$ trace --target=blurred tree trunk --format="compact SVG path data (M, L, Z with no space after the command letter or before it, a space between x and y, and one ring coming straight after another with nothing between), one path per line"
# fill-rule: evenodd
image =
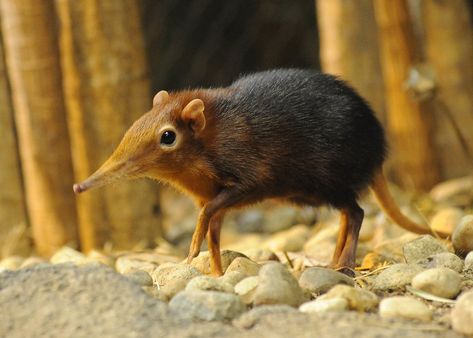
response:
M149 95L149 84L139 12L139 2L132 0L57 0L56 4L60 21L61 32L60 41L65 90L69 116L69 128L71 136L75 174L77 180L82 180L95 171L112 152L129 126L143 113L151 108L151 99ZM78 206L81 244L85 251L103 246L109 239L115 248L129 248L140 243L148 246L160 232L158 198L157 186L148 181L118 182L113 186L88 192L78 197Z
M452 114L470 147L473 148L473 115L472 111L473 103L473 23L469 6L466 0L438 0L434 1L422 1L422 7L426 52L428 60L435 70L437 83L437 97L447 108ZM437 106L439 123L438 132L435 133L443 167L443 172L446 177L453 177L471 172L471 160L467 159L456 138L441 106Z
M36 248L40 254L49 255L59 247L76 239L76 218L74 196L71 192L72 176L72 169L62 89L55 26L55 20L53 2L48 0L1 0L1 18L5 45L7 69L11 82L12 93L26 195L27 208L33 232Z
M375 22L372 0L316 0L317 18L319 29L321 67L324 71L332 74L339 75L350 83L372 106L380 118L384 120L384 100L383 81L379 57L379 53L376 20Z
M429 188L439 180L438 165L434 156L434 151L430 137L431 124L431 116L426 116L419 102L412 99L405 88L405 84L410 70L416 63L416 57L413 34L406 2L405 0L394 1L390 0L375 0L374 5L376 20L378 24L381 55L381 64L385 81L385 88L388 128L393 150L392 156L396 164L397 177L405 187L418 190L424 190Z
M25 203L22 185L19 158L13 118L13 109L11 101L7 72L5 67L4 56L3 43L0 38L0 135L2 135L2 142L0 142L0 246L1 250L0 257L15 254L28 255L30 248L27 237L27 217L25 207Z

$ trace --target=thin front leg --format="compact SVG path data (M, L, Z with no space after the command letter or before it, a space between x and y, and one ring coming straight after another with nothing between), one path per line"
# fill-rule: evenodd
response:
M340 213L340 222L338 236L336 246L331 263L330 262L330 267L334 268L338 267L338 262L344 248L347 236L348 218L348 214L347 210L341 208Z
M209 249L210 257L210 263L211 271L212 275L217 276L223 275L223 271L221 262L220 247L220 238L221 228L224 216L224 211L222 211L212 217L210 221L209 229L207 235L207 240Z
M189 263L199 254L202 243L209 228L209 224L210 220L216 213L233 205L239 201L242 195L240 192L233 190L222 190L215 198L204 205L200 212L197 224L192 239L188 256L187 261Z

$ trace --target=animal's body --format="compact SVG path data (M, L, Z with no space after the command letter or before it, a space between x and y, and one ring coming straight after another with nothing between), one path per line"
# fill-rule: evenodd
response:
M341 226L332 265L337 268L353 268L359 230L363 219L363 211L356 202L359 194L367 188L372 187L382 206L397 223L415 232L428 233L428 227L414 224L402 215L390 196L382 172L382 167L386 154L386 141L382 127L369 106L356 92L342 81L332 76L311 70L282 69L257 73L242 77L226 88L189 90L170 93L162 91L155 95L153 109L135 122L109 160L91 177L73 188L76 192L107 183L118 177L135 177L146 176L170 182L194 198L201 210L189 254L189 261L199 253L201 243L207 233L212 259L212 269L215 274L222 274L219 251L219 234L224 213L229 209L254 203L270 197L298 204L317 205L327 204L341 211Z

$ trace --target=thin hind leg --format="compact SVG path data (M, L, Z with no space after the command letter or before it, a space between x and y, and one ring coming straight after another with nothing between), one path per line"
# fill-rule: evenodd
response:
M338 236L335 250L330 265L330 267L335 268L339 267L338 266L338 262L344 248L347 237L347 232L348 222L349 218L348 213L345 209L341 209L340 212L340 222Z
M364 211L363 211L355 200L351 205L343 209L347 216L347 224L346 239L341 253L336 264L336 268L341 269L347 269L352 270L355 266L356 252L358 241L359 233L362 223L364 215Z

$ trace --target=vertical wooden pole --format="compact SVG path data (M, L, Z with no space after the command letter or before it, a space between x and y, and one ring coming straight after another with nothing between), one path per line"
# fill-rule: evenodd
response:
M435 72L437 83L437 97L449 110L457 123L470 148L473 149L473 55L473 22L470 9L466 0L437 0L435 1L422 1L422 9L426 51L428 62L432 65ZM437 117L442 127L435 133L444 175L449 178L470 173L472 168L469 161L462 150L441 107L437 106Z
M13 108L12 106L7 72L5 66L3 43L0 38L0 135L2 135L2 142L0 142L0 250L0 257L13 254L28 254L31 248L27 239L27 217L25 207L25 202L22 185L18 150L13 117ZM16 240L10 237L16 232Z
M439 180L438 164L434 156L435 152L431 138L431 122L433 114L422 111L421 104L410 98L405 88L405 82L408 76L410 68L415 65L416 59L413 34L406 2L405 0L374 0L375 14L379 29L379 41L381 53L381 64L385 81L388 129L392 149L391 153L396 165L397 174L404 186L418 190L424 190L429 188Z
M56 4L60 23L60 39L61 59L64 76L64 82L76 179L80 181L95 171L110 154L132 122L151 107L150 91L139 12L138 2L131 0L57 0ZM113 186L89 192L78 197L78 207L81 245L85 251L102 246L108 241L116 248L129 248L141 242L146 245L151 244L160 230L157 186L143 180L131 182L119 182Z
M384 120L384 98L383 81L379 57L377 30L373 7L372 0L315 0L320 44L320 57L322 69L326 72L340 76L351 84L369 102L380 117Z
M2 27L5 45L7 69L11 82L12 93L26 195L27 208L32 227L36 248L40 254L48 255L64 244L76 240L76 217L74 197L71 191L72 169L61 82L61 75L56 36L54 7L52 0L0 0Z

